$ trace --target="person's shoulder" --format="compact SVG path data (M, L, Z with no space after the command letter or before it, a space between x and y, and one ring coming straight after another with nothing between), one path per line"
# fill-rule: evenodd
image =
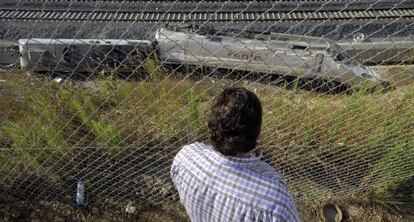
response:
M209 145L201 142L195 142L190 144L184 145L178 153L179 154L184 155L193 154L195 152L202 152L204 150L209 148Z
M255 164L248 168L256 174L265 178L267 178L272 179L270 178L280 179L280 176L276 170L270 165L264 161L262 160L260 160L255 163Z
M183 146L176 155L174 159L179 160L183 158L193 158L197 153L205 151L203 150L209 148L208 146L210 145L200 142L193 142L195 143L188 144Z
M261 161L258 161L248 169L251 173L252 171L252 176L256 179L261 181L265 183L266 184L270 184L270 186L278 187L279 189L288 190L287 185L282 177L276 170L276 169L264 161L260 160Z

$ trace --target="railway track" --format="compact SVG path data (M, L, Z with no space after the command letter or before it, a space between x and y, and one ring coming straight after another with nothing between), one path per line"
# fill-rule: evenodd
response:
M143 0L19 0L22 2L146 2ZM281 2L333 2L351 2L355 0L278 0ZM241 2L245 3L247 1L237 0L202 0L205 2ZM198 2L201 0L178 0L176 1L183 2ZM152 2L167 2L171 3L173 1L167 0L152 0ZM267 0L253 0L256 2L265 2L269 0ZM391 1L389 0L382 0L385 1Z
M316 11L320 12L325 11L350 11L370 9L368 10L375 10L414 9L414 0L366 0L362 1L350 0L307 0L257 1L189 1L178 0L174 1L144 1L122 0L18 0L0 0L0 9L10 9L17 10L21 9L42 10L65 10L69 9L75 11L89 10L104 11L112 11L116 10L132 12L140 12L144 10L147 12L172 12L179 13L200 12L204 13L221 11L230 12L261 12L265 11L278 12L305 12Z
M239 22L266 21L301 21L305 20L310 21L341 20L394 19L414 19L414 9L375 10L355 11L312 12L227 12L221 11L212 13L212 12L179 13L177 12L146 12L110 11L86 11L52 10L8 9L0 9L0 20L38 20L59 21L63 20L73 22L83 22L87 21L94 22L108 22L110 21L119 22L180 22L186 20L194 22L200 21L219 22L226 22L230 21Z

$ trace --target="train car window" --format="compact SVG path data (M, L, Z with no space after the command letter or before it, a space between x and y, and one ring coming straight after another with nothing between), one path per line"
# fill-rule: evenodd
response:
M271 40L287 41L290 40L286 37L276 36L271 36Z
M337 54L336 55L335 60L338 61L343 61L344 59L344 57L339 53Z
M268 33L267 35L263 33L263 34L256 35L254 38L257 40L263 41L267 41L271 40L271 37Z
M292 46L292 50L305 50L308 48L306 46L294 45Z
M351 64L351 58L346 54L338 53L336 57L336 61L339 61L345 64Z
M222 42L222 38L220 37L215 36L211 36L210 38L209 36L209 40L215 42Z
M350 59L349 56L348 56L345 54L341 53L337 53L334 58L336 61L345 61Z

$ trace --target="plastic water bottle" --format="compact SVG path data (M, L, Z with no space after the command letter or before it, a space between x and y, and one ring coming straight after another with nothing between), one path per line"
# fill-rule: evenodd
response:
M76 203L79 208L83 208L84 206L84 194L85 190L84 188L84 184L81 180L79 181L78 181L77 185L76 202Z

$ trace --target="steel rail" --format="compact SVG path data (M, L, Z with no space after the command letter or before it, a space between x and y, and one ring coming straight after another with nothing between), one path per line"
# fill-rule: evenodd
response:
M20 9L16 10L8 9L0 9L0 20L38 20L59 21L63 20L73 22L83 22L87 21L96 22L108 22L106 21L127 22L137 21L146 22L157 22L161 21L170 22L181 22L187 20L194 22L201 21L221 22L232 21L242 22L257 21L300 21L304 20L313 21L319 21L328 19L333 20L344 20L351 19L356 20L377 19L391 19L414 18L414 9L375 10L361 11L338 11L319 13L321 12L267 12L263 13L255 12L238 13L232 12L218 12L214 13L206 12L184 13L172 12L168 13L150 12L146 12L140 13L123 11L119 12L107 11L80 11L40 10Z
M23 2L78 2L82 3L95 2L146 2L143 0L26 0ZM278 0L281 2L329 2L333 1L334 2L349 2L353 0ZM247 1L237 0L204 0L204 2L222 2L227 1L244 3ZM169 3L172 1L166 0L152 0L152 2L164 2ZM177 0L180 2L198 2L198 0ZM269 0L256 0L256 2L264 2Z
M87 0L21 0L20 4L16 4L15 0L2 0L0 3L0 9L25 10L45 10L84 11L88 10L110 12L121 3L124 4L116 11L135 12L141 12L142 7L146 6L146 12L150 12L159 13L163 12L186 13L192 12L211 13L219 11L232 12L237 13L241 11L247 12L260 13L265 11L272 12L309 12L316 11L321 12L365 10L365 9L374 10L414 9L414 0L366 0L362 1L348 0L306 0L302 1L298 0L292 0L278 1L276 4L271 1L232 1L224 3L221 1L202 1L202 4L195 1L182 1L180 0L174 1L174 7L170 7L172 1L142 1L120 0L101 0L97 1ZM97 6L95 2L100 2Z

